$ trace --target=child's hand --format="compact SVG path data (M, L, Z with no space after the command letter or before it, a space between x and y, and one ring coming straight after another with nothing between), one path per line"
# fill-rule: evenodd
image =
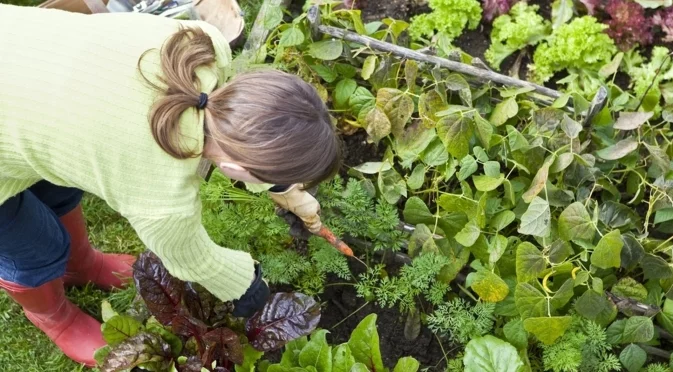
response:
M270 196L278 206L277 214L285 219L290 226L290 234L295 237L303 239L308 239L312 233L319 231L322 226L319 214L320 212L320 205L313 195L317 190L315 189L307 191L301 190L300 185L293 185L288 190L278 193L270 192Z

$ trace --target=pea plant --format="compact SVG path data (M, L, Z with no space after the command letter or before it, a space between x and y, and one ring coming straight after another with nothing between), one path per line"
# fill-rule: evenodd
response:
M445 338L465 346L456 363L466 370L537 370L537 366L553 371L641 369L648 359L663 358L673 330L673 273L672 268L673 186L671 114L643 110L636 96L607 81L608 104L602 107L586 100L586 83L546 105L530 88L500 87L413 60L402 60L359 43L324 37L312 32L305 14L274 27L267 42L267 52L279 68L294 72L313 85L332 109L338 128L346 136L363 129L371 141L384 147L379 159L350 168L348 175L382 202L398 207L405 222L415 226L404 251L414 260L393 277L376 265L359 277L358 294L383 306L398 306L403 313L426 312L425 322ZM407 22L390 19L363 24L358 10L334 9L330 3L321 7L321 23L408 47ZM606 57L591 61L607 76L615 74L619 66L610 60L612 48ZM569 34L595 22L587 17L558 30ZM560 48L566 36L558 35L543 48ZM493 352L510 361L505 368L487 357ZM457 59L472 64L472 58L458 52ZM538 43L529 39L518 44Z

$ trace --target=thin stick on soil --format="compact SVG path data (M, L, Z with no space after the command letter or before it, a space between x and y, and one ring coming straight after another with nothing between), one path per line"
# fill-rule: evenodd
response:
M359 312L361 310L365 307L371 303L369 302L365 302L362 306L357 309L343 319L329 329L334 329L343 323L352 316Z
M317 29L322 33L351 42L359 43L373 49L390 53L398 57L434 64L448 69L457 72L474 77L486 82L491 81L502 85L516 87L529 87L540 94L556 99L562 96L560 92L540 85L517 79L488 70L434 56L430 56L419 52L345 30L334 27L322 25L318 23L319 12L314 12L313 17L308 17L312 25L317 25Z

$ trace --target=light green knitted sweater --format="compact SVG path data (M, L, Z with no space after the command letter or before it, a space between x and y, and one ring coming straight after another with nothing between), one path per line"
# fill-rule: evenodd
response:
M204 22L173 20L155 16L127 13L84 15L55 10L0 5L0 155L0 204L41 180L64 186L75 187L98 196L128 219L146 246L160 257L170 273L181 279L198 283L224 301L239 298L249 286L254 276L253 261L248 253L220 247L210 239L201 223L201 204L198 194L201 180L197 174L199 159L177 160L165 153L154 141L148 121L148 111L159 93L146 84L138 72L138 61L145 51L159 48L180 25L201 28L210 35L218 55L217 66L201 68L197 74L201 83L201 91L210 92L225 81L225 67L230 63L231 53L227 42L217 29ZM193 109L182 114L181 125L185 145L200 151L203 146L203 113ZM158 52L146 54L140 67L152 81L160 71Z

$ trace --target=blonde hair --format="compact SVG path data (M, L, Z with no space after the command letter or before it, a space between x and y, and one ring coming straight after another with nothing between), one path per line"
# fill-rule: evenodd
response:
M287 185L297 183L306 183L310 187L330 178L339 171L341 163L341 148L327 109L314 88L296 76L275 70L265 70L238 75L229 82L209 94L205 112L205 134L213 139L233 161L243 167L255 177L267 183ZM149 119L153 136L159 146L170 155L181 160L202 155L184 149L180 144L179 120L184 111L198 105L201 91L197 88L196 67L215 64L215 51L210 37L200 28L180 29L171 36L160 51L163 87L147 82L164 92L151 108Z

